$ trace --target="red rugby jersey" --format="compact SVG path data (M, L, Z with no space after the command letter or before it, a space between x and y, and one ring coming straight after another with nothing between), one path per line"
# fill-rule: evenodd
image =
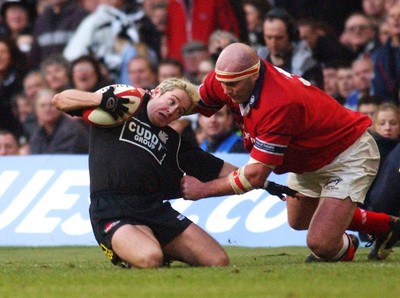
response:
M316 170L328 164L338 155L345 150L359 138L371 124L370 118L358 112L352 111L342 106L334 99L298 76L291 75L263 60L264 65L261 69L260 76L252 96L254 101L249 112L243 116L238 113L239 107L231 101L230 97L224 94L221 84L215 79L215 72L211 72L200 87L201 104L198 109L200 113L211 115L224 104L228 104L236 115L242 130L245 146L250 153L251 157L262 163L276 165L274 172L278 174L289 172L302 173Z

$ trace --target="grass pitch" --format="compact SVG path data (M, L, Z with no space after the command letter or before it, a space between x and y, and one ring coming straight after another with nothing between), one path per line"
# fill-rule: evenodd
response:
M396 248L386 261L367 261L368 249L361 247L357 252L356 261L348 263L304 263L305 258L310 252L304 247L253 248L235 247L230 246L226 248L231 260L231 266L222 268L193 268L178 262L173 263L171 268L149 269L145 270L135 269L121 269L112 265L105 257L99 247L0 247L0 297L98 297L207 297L286 297L290 298L301 297L383 297L400 297L400 247Z

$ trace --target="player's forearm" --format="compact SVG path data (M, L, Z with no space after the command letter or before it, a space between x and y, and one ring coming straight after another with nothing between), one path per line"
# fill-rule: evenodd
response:
M220 172L218 178L219 176L219 178L228 176L230 173L237 169L237 167L227 162L224 162L223 166Z
M69 89L59 93L54 96L52 101L54 106L58 109L64 111L69 111L99 106L100 102L101 102L102 96L100 93L96 93L86 92L78 90L73 89Z
M218 196L231 195L235 194L235 193L228 179L228 177L223 177L218 179L210 181L205 183L203 188L204 192L203 198L204 197L209 197Z

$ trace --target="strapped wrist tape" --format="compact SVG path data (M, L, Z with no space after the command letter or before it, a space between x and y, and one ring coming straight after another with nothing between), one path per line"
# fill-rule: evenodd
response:
M245 176L244 174L244 170L245 166L244 166L232 172L228 175L228 179L230 184L232 188L236 194L242 194L248 191L250 191L254 189L254 188Z

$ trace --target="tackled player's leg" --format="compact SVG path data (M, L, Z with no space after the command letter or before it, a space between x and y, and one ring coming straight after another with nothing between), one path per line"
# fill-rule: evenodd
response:
M172 259L186 263L193 266L225 266L229 265L229 259L225 251L219 243L201 228L192 222L185 230L169 243L163 247L164 253Z

